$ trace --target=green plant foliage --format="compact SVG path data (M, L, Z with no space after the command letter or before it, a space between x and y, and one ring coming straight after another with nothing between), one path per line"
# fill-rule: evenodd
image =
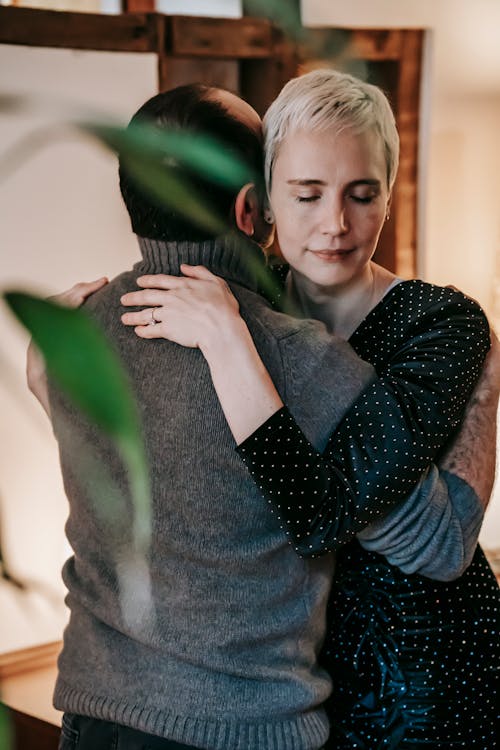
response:
M300 7L300 0L245 0L245 9L253 15L267 18L277 26L281 28L291 41L299 45L304 59L321 59L324 66L334 65L343 69L346 65L345 60L350 40L350 34L347 30L339 29L319 29L307 28L302 25Z
M176 129L158 128L152 125L135 123L125 128L93 122L80 122L75 125L84 131L96 136L117 153L136 154L165 163L174 162L176 166L186 167L213 182L229 188L237 188L246 182L253 181L256 177L240 157L230 151L224 144L209 136Z
M0 163L0 180L7 178L42 148L55 141L59 141L72 129L94 137L109 150L120 155L129 170L156 201L179 212L192 222L215 235L220 234L227 230L227 218L218 216L209 200L201 196L196 187L196 178L202 178L227 189L234 190L249 182L254 182L259 178L243 160L215 138L198 133L156 127L145 123L138 123L125 127L107 122L105 116L66 122L65 128L60 124L40 128L22 139L1 156ZM30 96L4 94L0 93L0 112L14 113L43 110L43 103Z
M6 708L4 704L0 703L0 750L11 750L13 747L13 740L10 719Z
M134 537L136 548L146 550L149 542L151 506L148 471L137 408L131 389L118 357L101 331L82 309L67 309L53 302L18 292L8 292L4 295L7 303L18 319L30 332L36 344L44 356L48 374L61 389L82 411L93 422L110 435L117 445L128 471L132 500L135 508Z
M295 41L302 41L305 37L306 31L301 23L300 0L245 0L245 10L252 15L269 19L283 30L289 37Z
M226 219L218 216L207 200L198 193L195 182L187 176L198 176L223 187L234 190L249 182L253 182L258 178L245 163L215 139L207 136L174 130L162 130L146 124L135 124L126 128L92 122L76 123L79 129L95 137L105 146L120 155L129 170L154 199L182 213L193 222L214 234L220 234L227 229Z

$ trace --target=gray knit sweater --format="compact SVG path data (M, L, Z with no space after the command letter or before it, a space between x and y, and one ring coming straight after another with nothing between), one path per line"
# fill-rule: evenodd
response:
M239 457L212 384L208 367L201 353L163 340L145 341L120 323L120 295L135 288L135 278L142 273L179 273L179 263L204 264L229 281L261 355L279 391L313 445L322 450L331 431L374 375L372 367L360 361L346 343L328 336L322 324L292 319L273 310L256 292L256 276L230 238L211 243L174 245L141 240L143 261L90 298L86 307L97 319L126 364L139 403L151 471L153 506L153 539L149 557L149 575L154 611L138 625L131 623L122 611L123 581L119 576L130 554L130 508L125 471L111 444L55 392L51 392L54 429L59 441L62 470L71 509L66 531L74 553L63 569L71 615L64 637L54 704L62 710L108 720L208 750L303 750L320 748L328 736L328 724L321 705L329 693L329 679L315 664L324 633L324 614L333 566L331 557L308 561L299 559ZM117 495L102 474L110 476Z

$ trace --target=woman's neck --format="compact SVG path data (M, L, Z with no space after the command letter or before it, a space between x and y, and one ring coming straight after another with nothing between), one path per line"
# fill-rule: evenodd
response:
M315 284L308 279L292 269L290 279L290 293L305 316L324 322L330 331L346 339L352 335L362 321L375 306L380 302L388 288L396 277L390 272L371 261L365 268L363 274L358 276L350 283L340 286L323 287Z

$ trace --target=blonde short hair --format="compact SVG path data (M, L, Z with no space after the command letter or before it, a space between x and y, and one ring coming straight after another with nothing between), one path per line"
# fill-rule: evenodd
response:
M349 74L329 69L319 69L289 81L269 108L264 118L265 177L268 192L271 186L273 168L281 144L290 133L298 130L313 131L333 130L336 134L346 129L362 132L373 129L378 133L383 144L387 168L387 184L390 191L396 178L399 160L399 138L393 113L387 98L380 88L365 82Z

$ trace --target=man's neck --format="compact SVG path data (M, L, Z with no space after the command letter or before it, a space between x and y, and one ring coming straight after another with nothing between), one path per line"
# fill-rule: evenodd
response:
M151 274L160 273L172 275L181 275L180 265L184 264L193 265L203 265L215 274L254 290L260 289L260 278L265 272L265 259L261 247L236 231L220 237L199 242L192 241L168 242L138 237L143 260L134 266L138 274Z

